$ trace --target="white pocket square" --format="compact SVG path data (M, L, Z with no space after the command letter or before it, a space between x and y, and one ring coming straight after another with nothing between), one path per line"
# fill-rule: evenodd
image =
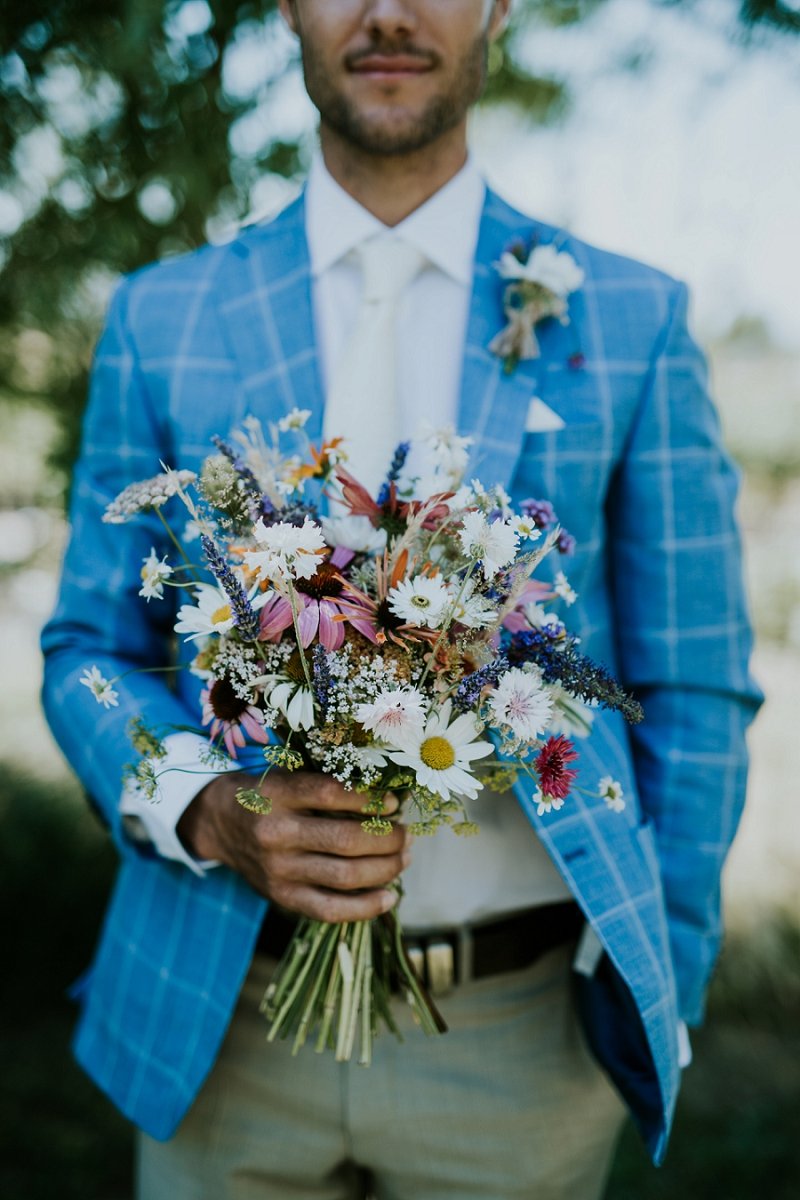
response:
M525 432L529 433L540 432L551 432L564 428L565 423L559 415L537 397L533 397L530 401L526 419Z

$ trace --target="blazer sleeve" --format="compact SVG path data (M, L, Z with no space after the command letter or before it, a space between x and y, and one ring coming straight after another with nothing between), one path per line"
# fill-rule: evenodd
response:
M675 284L625 451L610 489L607 514L609 554L621 679L644 703L645 721L630 732L636 777L645 819L652 821L660 860L681 1018L694 1025L702 1019L706 986L721 943L720 871L738 825L744 800L747 763L745 732L763 697L748 673L751 637L742 577L740 542L734 512L739 475L722 446L717 415L709 397L706 361L687 330L687 287Z
M129 736L131 718L141 716L150 727L160 729L197 724L197 714L190 713L168 686L166 674L139 672L170 665L171 631L174 623L177 589L167 588L165 600L145 602L138 594L142 560L153 546L161 557L170 549L163 526L155 513L143 514L123 526L102 523L105 506L129 483L158 473L160 461L169 464L170 450L166 433L148 396L130 326L130 303L135 280L125 279L114 296L94 360L80 456L73 479L69 536L56 610L41 635L45 661L43 691L45 713L55 737L124 854L153 854L152 847L127 837L119 809L124 769L135 757ZM118 706L105 710L79 681L84 669L96 664L119 694Z

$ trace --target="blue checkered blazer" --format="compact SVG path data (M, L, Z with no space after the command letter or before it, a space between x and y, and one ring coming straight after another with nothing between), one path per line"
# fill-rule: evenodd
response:
M488 192L478 244L459 411L459 431L475 438L471 474L506 484L514 499L547 496L579 543L569 576L581 598L570 615L588 653L612 669L643 701L647 720L631 730L614 714L599 713L592 738L580 746L581 783L590 791L607 772L620 779L630 800L625 814L613 814L601 799L576 795L558 812L539 818L524 787L517 797L591 923L606 953L592 979L581 981L578 999L589 1039L629 1103L656 1160L662 1157L679 1084L676 1031L679 1018L697 1024L720 941L720 870L741 813L746 769L745 731L760 698L747 669L750 642L733 511L737 475L722 450L702 357L686 330L686 287L641 264L603 252L525 217ZM273 420L297 405L311 409L310 436L320 436L323 406L302 197L269 224L247 229L231 242L142 270L121 282L97 354L72 502L72 530L57 610L44 632L46 712L56 736L115 837L122 861L93 965L83 982L75 1053L87 1071L133 1121L159 1139L171 1136L213 1064L250 961L266 902L226 868L200 878L127 838L118 812L121 772L132 756L126 728L135 713L157 726L196 724L197 682L184 671L170 689L158 674L127 674L118 684L120 707L104 712L78 680L92 662L108 677L167 660L172 652L170 601L147 606L137 595L140 560L151 549L166 554L162 527L148 516L121 528L101 524L103 507L127 483L157 472L159 461L196 469L216 432L225 434L250 413ZM567 248L587 274L583 288L571 298L571 327L548 322L541 329L542 357L506 375L486 347L503 322L501 282L492 266L510 240L534 234ZM565 422L557 432L525 432L528 404L538 394ZM577 344L587 359L581 370L567 364Z

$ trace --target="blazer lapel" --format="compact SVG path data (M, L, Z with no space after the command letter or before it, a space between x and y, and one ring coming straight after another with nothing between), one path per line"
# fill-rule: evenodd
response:
M531 237L536 222L518 213L488 189L479 232L472 295L466 340L458 419L459 433L474 438L466 478L478 474L485 485L498 483L509 489L522 448L529 403L537 393L543 359L546 355L553 322L547 322L537 331L543 358L519 363L514 372L506 373L501 360L487 348L505 322L503 307L504 285L494 266L511 240Z
M217 280L217 309L228 345L240 371L240 390L232 425L238 426L248 414L276 421L296 407L312 410L306 430L312 442L321 439L323 399L319 361L314 332L309 255L305 231L305 207L302 195L269 224L252 228L231 244Z

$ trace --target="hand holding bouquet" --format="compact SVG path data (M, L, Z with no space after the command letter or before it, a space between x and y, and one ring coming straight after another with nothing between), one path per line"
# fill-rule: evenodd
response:
M199 644L191 669L203 678L202 716L213 750L235 758L247 742L263 745L264 767L257 786L238 790L243 808L269 814L269 771L322 771L362 797L362 829L376 837L392 833L394 816L385 812L388 793L403 797L403 817L415 835L432 834L445 825L460 835L477 832L463 805L489 783L497 791L527 776L541 813L563 806L575 781L575 752L563 729L589 733L592 704L607 704L636 721L641 711L604 670L584 659L562 620L545 607L559 596L568 603L575 597L561 572L553 586L530 578L545 554L572 548L547 501L528 500L515 512L502 488L462 482L465 440L446 432L428 436L436 467L433 486L424 497L406 471L408 444L399 446L384 484L374 500L345 467L338 440L287 457L280 442L285 434L303 439L304 413L292 413L266 437L252 419L233 445L220 441L198 477L176 470L126 489L108 509L106 520L123 521L144 509L160 510L172 494L182 499L203 551L206 577L200 579L181 542L167 525L184 563L173 566L152 552L143 565L141 594L149 601L174 583L187 589L191 602L180 607L175 631ZM350 1059L358 1040L360 1061L367 1063L379 1020L394 1030L389 995L400 989L427 1033L445 1028L405 952L395 911L370 922L302 921L264 1000L271 1038L293 1034L295 1050L312 1036L319 1051L331 1045L340 1061ZM162 750L158 736L138 730L139 749L149 750L135 772L140 785L156 795ZM87 672L85 682L103 704L113 703L113 683ZM308 502L307 481L321 481L329 507L325 514ZM618 785L606 777L599 789L613 808L622 806Z

